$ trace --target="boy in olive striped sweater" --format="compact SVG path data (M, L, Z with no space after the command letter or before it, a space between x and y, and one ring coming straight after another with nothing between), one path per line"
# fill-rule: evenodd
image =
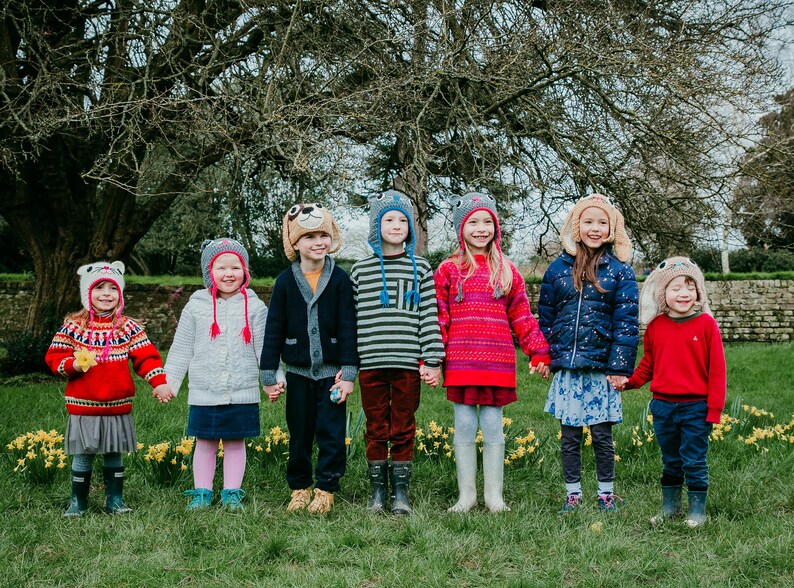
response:
M391 477L391 513L408 515L411 511L408 490L412 470L413 450L416 426L415 413L419 405L421 380L434 387L438 384L444 350L439 326L432 267L425 259L414 255L416 241L412 203L404 194L391 190L371 200L369 242L375 254L355 262L351 271L357 315L357 343L360 360L359 380L363 408L367 419L365 436L371 492L367 509L374 512L384 512L387 492L387 477ZM390 448L391 464L386 463Z

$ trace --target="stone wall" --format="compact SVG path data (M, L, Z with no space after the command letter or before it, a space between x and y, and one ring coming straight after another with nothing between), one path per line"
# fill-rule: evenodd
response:
M745 281L716 281L707 283L711 307L720 326L725 342L784 342L794 340L794 280L749 280ZM194 285L181 287L134 284L128 284L125 291L126 314L145 321L147 333L159 347L168 348L182 308L193 292L202 286ZM17 282L0 282L0 330L19 330L32 297L33 281ZM528 284L528 292L533 309L537 306L540 284ZM257 286L253 290L265 301L269 300L271 287Z

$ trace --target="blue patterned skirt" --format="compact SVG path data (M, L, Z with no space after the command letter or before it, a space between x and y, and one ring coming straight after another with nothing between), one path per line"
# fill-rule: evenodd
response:
M564 426L586 426L607 422L622 423L622 399L620 394L607 380L605 374L596 371L562 370L555 373L550 388L544 410L559 419Z

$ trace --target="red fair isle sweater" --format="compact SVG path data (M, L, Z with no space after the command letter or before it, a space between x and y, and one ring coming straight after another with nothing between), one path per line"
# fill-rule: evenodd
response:
M650 322L644 335L644 355L627 384L626 389L640 388L650 380L650 389L654 398L671 402L707 401L707 422L718 423L725 404L726 392L726 366L723 346L718 325L712 316L703 314L682 322L675 321L663 313Z
M458 269L452 260L445 260L434 273L439 319L445 349L444 386L471 386L516 387L516 354L512 334L515 333L522 351L531 358L532 366L542 362L548 365L550 361L548 344L531 312L523 278L512 264L513 281L510 292L498 299L493 299L493 288L488 284L490 272L484 255L476 255L477 268L475 273L463 282L463 300L458 303Z
M54 373L68 378L65 394L67 413L75 415L104 416L127 414L132 411L132 400L135 393L135 387L130 372L128 362L133 361L133 369L153 387L167 383L160 355L139 324L129 318L121 317L120 326L114 335L110 316L95 319L92 330L68 319L54 337L45 357L45 361ZM79 349L90 349L96 351L98 365L92 367L85 373L74 369L74 352ZM107 338L110 337L110 352L106 359L100 359ZM88 342L92 332L93 346Z

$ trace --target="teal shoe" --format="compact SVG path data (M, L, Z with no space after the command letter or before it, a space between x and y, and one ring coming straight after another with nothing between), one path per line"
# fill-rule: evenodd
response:
M559 511L559 514L564 514L575 511L579 509L583 506L583 500L580 493L571 493L567 495L565 502Z
M222 506L230 510L245 510L242 501L246 494L244 490L238 488L236 489L223 489L221 493L221 502Z
M619 510L619 508L623 506L624 502L619 496L612 494L606 494L602 495L599 495L597 500L599 509L603 512L610 512Z
M200 489L188 490L184 491L183 495L187 497L192 497L187 508L189 510L200 510L209 507L213 498L213 490L198 488Z

